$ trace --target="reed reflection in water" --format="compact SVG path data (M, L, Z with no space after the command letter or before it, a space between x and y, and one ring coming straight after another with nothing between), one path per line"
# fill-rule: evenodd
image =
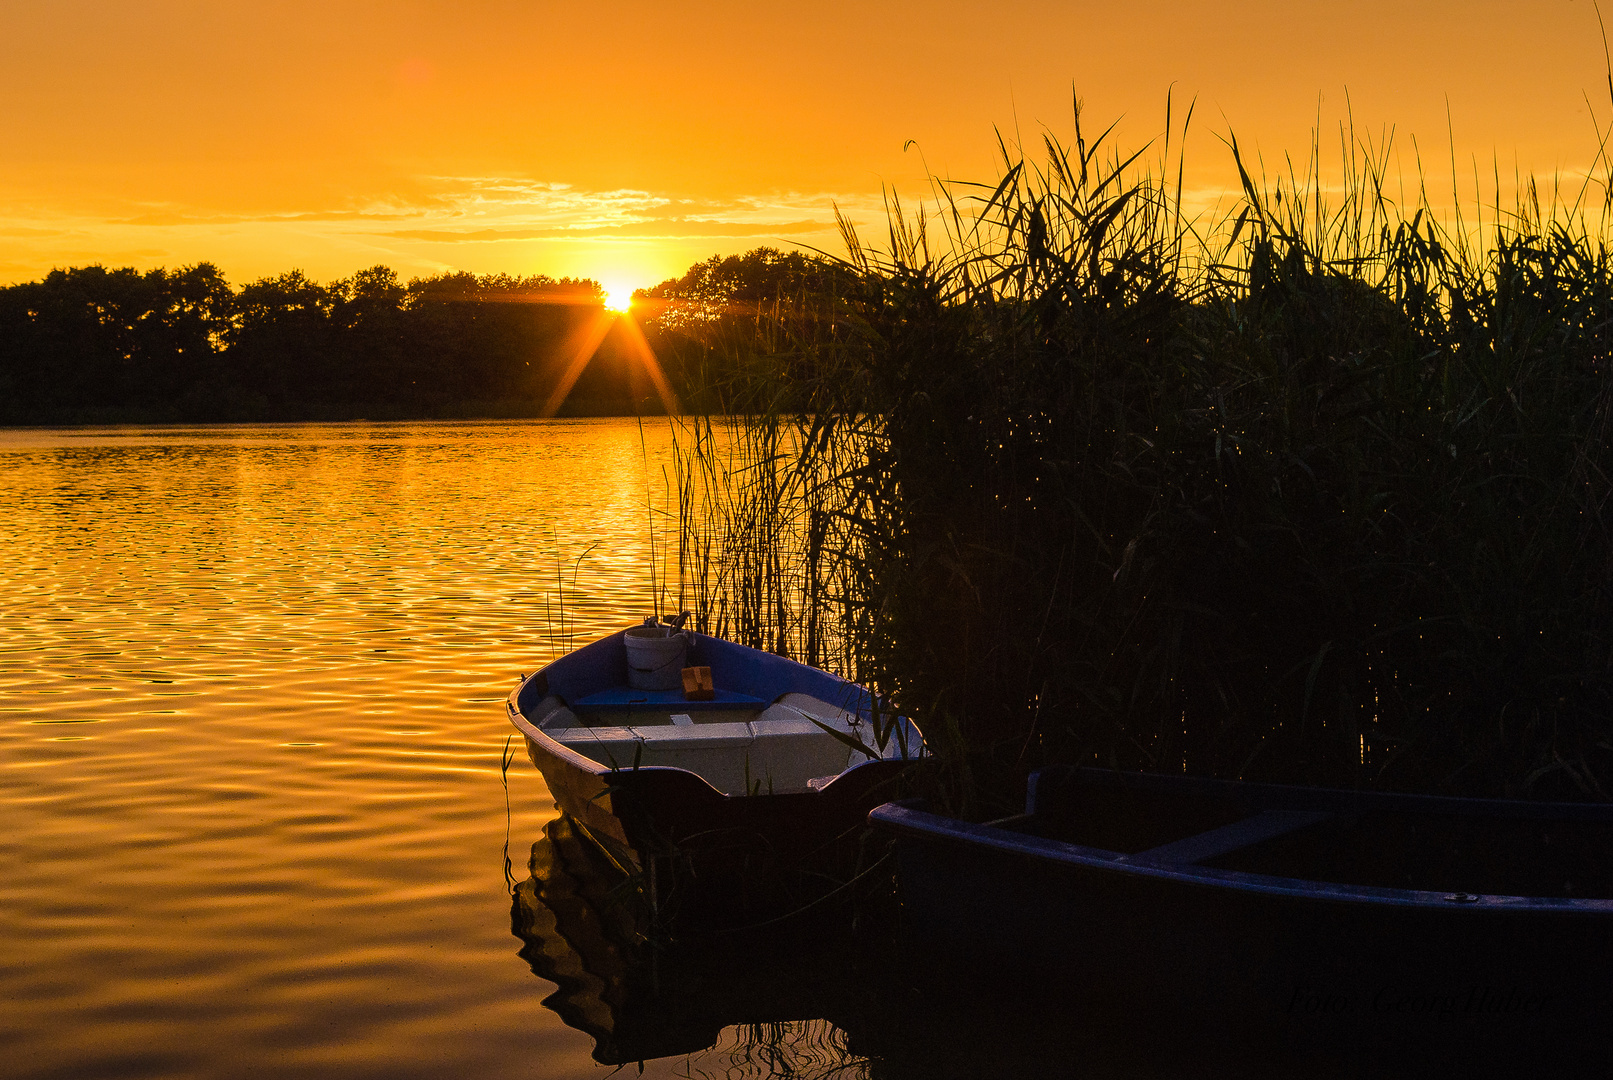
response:
M499 761L509 732L500 701L518 676L578 642L638 619L652 605L647 492L662 500L671 433L628 420L533 423L389 424L0 431L0 860L0 1058L5 1076L593 1076L586 1041L537 1005L547 989L510 956L502 859L506 822ZM553 812L540 778L520 762L510 775L515 837L534 835Z

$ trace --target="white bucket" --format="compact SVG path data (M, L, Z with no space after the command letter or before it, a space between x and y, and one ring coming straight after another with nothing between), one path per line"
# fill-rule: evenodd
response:
M643 690L668 690L682 688L681 674L687 657L688 639L684 632L661 626L640 626L627 630L624 636L627 658L629 688Z

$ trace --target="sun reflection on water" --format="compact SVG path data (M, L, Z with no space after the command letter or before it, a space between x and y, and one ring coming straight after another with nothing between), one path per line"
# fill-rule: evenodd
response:
M591 420L522 423L289 425L0 432L0 518L8 527L0 555L0 810L8 957L0 972L0 1033L9 1075L225 1076L248 1060L297 1076L591 1076L587 1042L538 1006L548 989L511 957L501 855L506 826L500 762L508 731L500 701L517 677L579 641L639 620L652 606L645 497L657 497L671 436L662 424ZM536 835L554 811L536 772L510 771L514 835Z

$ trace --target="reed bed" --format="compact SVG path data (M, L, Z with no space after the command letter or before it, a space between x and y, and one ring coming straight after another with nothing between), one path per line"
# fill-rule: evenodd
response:
M1276 179L1263 177L1228 139L1244 188L1231 208L1197 216L1183 209L1182 124L1139 154L1085 133L1078 108L1072 141L1047 138L1034 156L1004 141L1000 179L984 185L935 182L933 202L913 213L892 198L883 243L873 246L843 222L847 253L706 324L697 347L721 358L729 418L698 420L679 460L684 502L681 546L701 626L844 672L920 723L937 753L929 790L957 812L989 814L1020 799L1025 771L1049 760L1325 785L1509 796L1606 799L1613 787L1613 546L1611 542L1609 158L1582 182L1436 214L1419 176L1402 197L1388 142L1341 133L1342 180L1324 181L1319 147Z

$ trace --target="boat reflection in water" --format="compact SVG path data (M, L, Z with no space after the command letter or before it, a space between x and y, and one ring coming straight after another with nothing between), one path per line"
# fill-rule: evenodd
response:
M634 883L564 817L552 821L532 850L530 876L513 891L512 930L524 943L519 953L539 976L556 984L557 990L543 1002L569 1026L595 1039L594 1060L610 1066L674 1056L701 1055L701 1075L859 1076L861 1059L848 1047L844 1015L870 1006L876 995L868 955L857 952L850 934L829 933L826 919L800 918L747 930L652 939L648 910Z
M533 972L558 987L542 1004L595 1041L594 1060L610 1066L674 1058L673 1075L911 1080L1077 1075L1089 1078L1376 1077L1584 1075L1585 1050L1538 1038L1500 1046L1441 1037L1436 1024L1423 1040L1385 1045L1310 1045L1273 1029L1254 1039L1198 1012L1151 1009L1094 1009L1092 992L1074 994L1036 974L1030 957L1006 955L964 971L925 955L923 943L895 931L895 912L864 895L853 914L845 906L739 931L652 936L646 907L630 880L563 817L551 822L532 849L531 875L514 889L512 929ZM1014 897L1001 895L1001 913L1010 918Z

